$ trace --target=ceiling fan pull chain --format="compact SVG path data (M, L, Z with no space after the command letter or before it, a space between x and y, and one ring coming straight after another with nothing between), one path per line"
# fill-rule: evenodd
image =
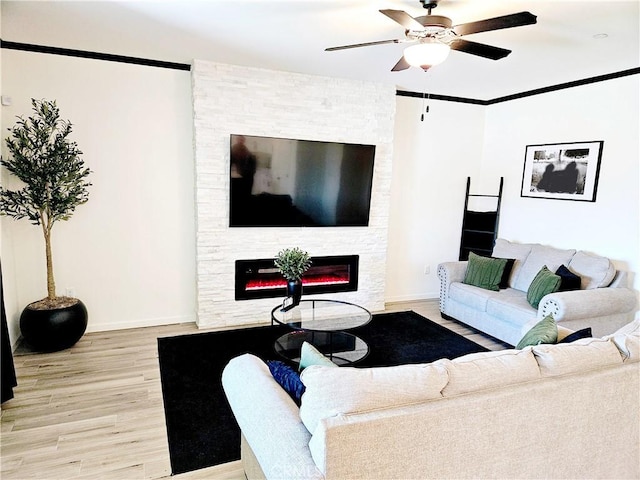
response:
M424 121L424 116L426 112L428 114L430 109L429 104L430 96L430 92L427 97L427 103L425 108L425 104L424 93L423 96L423 110L425 112L421 114L421 121Z
M422 106L421 121L425 121L424 120L425 113L429 113L429 111L430 91L427 95L426 91L427 89L426 87L424 92L423 90L422 102ZM426 108L425 105L425 94L426 96Z

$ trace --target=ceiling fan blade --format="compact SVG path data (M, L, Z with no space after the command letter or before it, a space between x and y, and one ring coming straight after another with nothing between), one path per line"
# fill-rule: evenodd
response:
M326 48L325 51L332 51L348 49L369 46L387 44L395 43L399 43L402 41L397 39L393 39L391 40L386 40L370 42L356 44L340 46Z
M424 26L417 21L407 13L401 10L385 9L387 10L378 10L382 13L404 27L405 29L410 30L424 30Z
M494 60L498 60L505 57L511 53L511 50L501 48L462 39L454 39L449 45L451 49Z
M400 71L408 69L410 65L405 59L403 55L400 59L392 69L391 71Z
M456 34L461 36L470 34L515 27L533 24L537 23L537 17L529 12L524 12L517 13L468 23L453 26L453 30Z

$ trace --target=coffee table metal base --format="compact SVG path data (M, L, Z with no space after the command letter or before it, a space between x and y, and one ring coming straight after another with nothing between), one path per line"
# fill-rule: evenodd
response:
M300 352L303 342L306 341L311 344L337 365L351 365L363 359L368 355L369 351L368 345L360 338L352 334L341 331L319 331L297 330L283 335L277 339L274 346L277 353L288 360L296 362L300 362Z

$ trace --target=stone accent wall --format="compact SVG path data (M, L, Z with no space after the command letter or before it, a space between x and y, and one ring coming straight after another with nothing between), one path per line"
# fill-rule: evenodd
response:
M194 121L194 142L196 166L197 264L197 322L199 327L229 327L270 321L270 312L280 299L266 299L234 301L234 263L236 259L272 258L282 248L298 246L314 256L360 254L359 290L319 296L354 302L374 311L384 309L388 220L395 107L395 89L393 85L307 75L215 63L195 60L192 69L192 82ZM229 228L229 150L230 134L238 134L376 145L371 211L369 227L269 228Z

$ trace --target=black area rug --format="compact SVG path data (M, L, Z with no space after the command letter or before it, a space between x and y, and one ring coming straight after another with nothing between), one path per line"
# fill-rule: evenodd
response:
M265 360L278 359L273 347L275 339L291 330L283 325L261 327L178 336L158 339L159 360L172 473L177 474L240 459L240 432L223 392L221 384L221 372L230 359L244 353L251 353ZM356 366L365 367L429 362L442 358L454 358L465 354L486 351L483 347L413 312L375 314L370 324L349 331L367 342L371 353Z

